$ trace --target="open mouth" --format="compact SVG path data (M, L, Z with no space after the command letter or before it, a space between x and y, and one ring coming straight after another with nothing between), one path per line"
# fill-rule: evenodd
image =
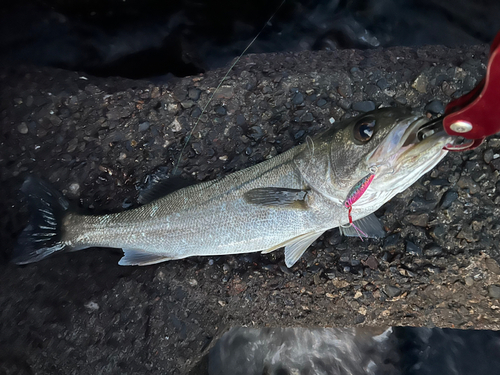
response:
M385 159L387 163L398 159L400 160L413 154L417 155L431 148L441 141L443 142L443 148L454 147L451 136L447 135L443 128L441 119L437 119L429 122L428 119L417 116L413 116L403 121L391 131L385 140L373 153L369 158L370 161L376 162Z

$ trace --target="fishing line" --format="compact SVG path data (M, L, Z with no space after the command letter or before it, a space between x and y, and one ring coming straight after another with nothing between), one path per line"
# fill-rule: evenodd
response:
M253 39L236 59L230 67L214 91L209 98L208 102L206 104L203 108L201 113L198 117L193 127L186 138L178 159L176 164L174 167L172 174L175 174L177 170L181 160L182 155L190 140L192 135L200 122L201 118L206 111L209 105L212 101L215 95L218 91L232 70L239 61L258 38L266 27L269 24L286 1L287 0L283 0L278 7L263 26Z

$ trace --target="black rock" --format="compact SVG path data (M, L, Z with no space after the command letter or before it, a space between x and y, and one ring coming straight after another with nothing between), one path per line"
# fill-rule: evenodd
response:
M222 106L218 106L217 108L216 106L215 112L219 115L226 115L227 113L227 112L226 108Z
M295 105L299 105L303 103L304 99L304 98L303 94L299 92L300 93L295 94L295 95L292 100L292 103Z
M400 241L400 237L401 238L399 233L395 233L385 238L384 243L384 249L386 250L390 250L396 248Z
M440 204L441 208L445 209L449 208L454 201L458 198L458 193L455 191L449 190L444 194Z
M386 78L382 78L378 80L376 84L381 90L384 90L389 87L389 84Z
M197 89L191 88L193 89L189 89L188 93L188 97L193 100L195 101L199 99L201 92L199 89Z
M252 126L249 130L248 137L254 140L254 141L258 141L263 137L264 133L261 127L256 125L257 126Z
M429 248L425 250L424 251L424 255L427 257L432 257L439 256L443 254L443 252L442 248L436 245L434 245Z
M318 105L316 106L322 107L327 104L327 101L324 99L319 99L316 104Z
M430 112L432 114L444 114L445 108L443 103L439 100L433 100L427 104L424 109L425 109L426 112Z
M389 285L388 285L384 287L384 292L389 298L393 298L401 294L401 289L397 287Z
M374 110L375 110L376 107L374 102L372 101L359 101L361 102L357 102L353 103L352 108L354 110L361 112L368 112Z
M433 208L434 209L437 204L437 202L432 200L425 200L425 199L418 196L417 195L412 201L409 206L409 210L414 213L430 212Z
M406 244L406 252L412 255L417 256L422 256L422 249L414 243L410 241L407 241Z

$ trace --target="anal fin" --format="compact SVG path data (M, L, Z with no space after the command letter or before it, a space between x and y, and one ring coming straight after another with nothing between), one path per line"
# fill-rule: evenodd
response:
M142 250L136 249L123 249L125 255L119 260L118 264L122 266L136 266L134 265L143 266L150 265L170 260L173 258L167 256L148 252Z
M386 233L380 220L373 213L363 218L355 221L354 220L354 224L347 227L339 227L340 233L345 236L352 237L358 237L359 235L355 229L354 225L360 229L366 236L368 238L372 238L377 239L385 237Z
M322 232L311 232L295 238L285 245L285 263L288 268L292 267L296 263L311 244L324 233Z

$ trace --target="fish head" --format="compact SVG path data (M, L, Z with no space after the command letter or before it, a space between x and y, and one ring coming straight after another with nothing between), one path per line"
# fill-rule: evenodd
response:
M360 210L373 211L398 193L409 187L424 174L434 167L448 152L443 148L452 142L454 137L450 136L442 129L423 139L417 134L429 121L426 117L413 113L410 109L400 108L386 108L373 111L349 121L334 137L330 154L330 160L333 178L330 183L347 198L354 193L352 189L369 176L373 176L367 189L356 200L355 206Z
M369 185L363 193L357 195L354 207L358 211L372 212L395 195L410 186L420 177L435 166L448 152L443 148L454 139L442 130L424 139L418 138L418 133L429 121L426 117L414 113L408 108L386 108L373 111L345 121L314 139L308 141L304 148L309 157L296 162L300 170L310 186L337 203L343 203L353 194L353 190L370 176Z

